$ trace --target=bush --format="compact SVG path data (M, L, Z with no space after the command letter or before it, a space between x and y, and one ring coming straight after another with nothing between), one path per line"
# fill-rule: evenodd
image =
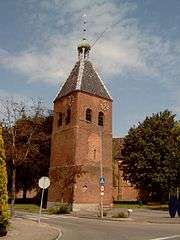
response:
M5 218L0 217L0 237L6 236L7 232L7 230L8 220L3 219Z
M5 236L7 233L6 227L8 223L8 201L7 184L7 175L5 159L4 143L2 137L2 129L0 126L0 236Z
M104 212L103 210L103 217L107 217L107 212ZM101 217L101 214L99 213L96 215L99 217Z
M114 218L128 218L128 214L124 212L120 212L112 216Z
M107 212L103 212L103 216L106 217L107 216Z
M59 204L61 205L57 205L50 208L48 208L48 213L51 214L69 214L71 210L70 205L66 204Z

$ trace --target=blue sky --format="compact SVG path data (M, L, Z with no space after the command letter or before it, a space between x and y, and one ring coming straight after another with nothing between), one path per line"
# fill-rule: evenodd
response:
M113 97L113 136L122 136L126 134L131 126L144 119L146 115L161 111L167 108L177 114L177 120L180 116L180 0L174 0L83 0L15 0L0 0L0 96L12 96L20 98L43 97L48 107L52 108L52 102L60 86L64 82L77 59L77 53L76 49L78 42L82 37L82 15L86 13L88 22L87 27L87 38L91 44L105 28L109 27L104 35L91 50L90 57Z

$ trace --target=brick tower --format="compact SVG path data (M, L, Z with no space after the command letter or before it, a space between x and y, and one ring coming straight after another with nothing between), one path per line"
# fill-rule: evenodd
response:
M105 187L103 199L104 206L111 207L112 203L112 99L98 74L89 60L90 45L84 37L78 46L78 60L66 81L62 87L54 102L54 117L52 139L50 173L51 185L49 189L48 198L48 206L61 202L71 203L74 211L85 209L91 210L99 208L100 200L100 195L99 180L100 176L105 176Z

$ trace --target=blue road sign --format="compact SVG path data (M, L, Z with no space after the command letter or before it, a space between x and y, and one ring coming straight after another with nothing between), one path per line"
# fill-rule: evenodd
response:
M105 182L105 177L103 176L102 175L99 179L99 184L102 186L104 186Z

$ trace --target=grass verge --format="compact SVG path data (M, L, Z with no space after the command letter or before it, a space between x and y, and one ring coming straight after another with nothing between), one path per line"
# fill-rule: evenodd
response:
M33 213L38 213L39 211L39 206L35 204L15 204L15 211L23 211ZM10 209L10 204L9 207Z

